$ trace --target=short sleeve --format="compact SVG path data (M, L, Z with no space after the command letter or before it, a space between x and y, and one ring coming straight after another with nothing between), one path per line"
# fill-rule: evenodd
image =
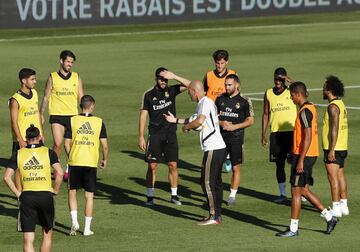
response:
M253 106L251 100L247 98L246 100L248 104L248 107L246 111L246 117L254 117L254 113Z
M216 105L218 111L220 111L220 100L219 96L218 96L215 101L215 105Z
M106 127L103 121L102 123L101 132L100 133L100 137L98 138L102 139L107 138L107 134Z
M202 101L199 105L197 109L197 114L199 115L201 114L207 117L210 115L211 103L210 105L210 101L212 100L206 99Z
M151 106L148 93L145 93L143 96L142 104L141 106L141 110L145 110L149 111Z
M59 163L59 160L57 155L54 150L49 149L49 154L50 164L52 165L56 163Z
M306 108L302 110L300 114L300 121L303 128L310 128L312 127L312 123L313 115L311 111L308 109Z

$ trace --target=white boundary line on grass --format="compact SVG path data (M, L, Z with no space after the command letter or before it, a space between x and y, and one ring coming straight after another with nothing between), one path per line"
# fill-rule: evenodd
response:
M256 93L245 93L242 95L248 96L251 101L263 101L263 98L249 97L251 95L262 95L265 93L263 92L261 92ZM346 106L347 109L360 110L360 107L350 106ZM347 89L351 89L360 88L360 86L348 86L343 88ZM324 89L320 88L315 88L311 89L308 89L308 91L321 91ZM315 104L317 106L322 107L326 107L329 105L327 104Z
M294 24L289 24L267 25L263 25L232 27L225 27L203 28L187 29L165 30L160 30L136 32L128 32L106 33L78 34L70 35L41 36L28 37L24 38L20 38L0 39L0 42L10 42L23 41L40 40L53 39L76 38L81 38L104 37L116 36L135 35L140 35L163 34L179 33L192 32L198 32L221 31L241 30L262 29L286 28L299 27L309 27L329 25L341 25L360 24L360 21L345 21L341 22L322 22L316 23Z

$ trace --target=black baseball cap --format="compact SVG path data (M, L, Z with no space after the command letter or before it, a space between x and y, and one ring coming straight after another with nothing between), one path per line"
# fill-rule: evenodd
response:
M286 68L280 67L279 67L275 69L274 73L275 75L279 75L286 76L287 74L286 70L284 69Z

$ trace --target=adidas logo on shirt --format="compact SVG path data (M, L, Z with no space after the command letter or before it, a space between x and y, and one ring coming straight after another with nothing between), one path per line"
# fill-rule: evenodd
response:
M77 134L87 134L94 135L94 131L93 131L91 126L89 122L84 123L77 131Z
M23 169L26 170L32 170L30 169L34 170L43 169L43 165L37 160L35 156L34 156L27 162L26 162Z

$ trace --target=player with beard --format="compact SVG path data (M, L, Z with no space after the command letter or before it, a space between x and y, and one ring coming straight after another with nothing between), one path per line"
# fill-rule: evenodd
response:
M293 81L287 74L286 70L282 67L280 67L274 70L274 87L269 89L265 92L263 105L262 128L262 144L265 148L267 144L267 128L270 123L270 149L269 151L270 155L269 160L276 163L276 176L279 186L280 196L273 201L277 203L283 203L286 199L286 188L285 184L286 180L285 171L285 161L291 150L293 136L293 132L297 109L295 105L291 100L290 96L290 92L285 82L292 83Z
M68 50L63 50L60 55L60 68L58 72L52 72L49 77L46 85L40 111L42 124L45 122L44 115L46 107L49 105L49 113L50 117L49 121L51 125L53 140L53 149L60 159L61 150L61 146L64 140L65 131L70 127L70 118L73 116L78 114L78 104L84 93L82 80L77 72L71 71L73 65L76 60L74 53ZM67 170L64 175L64 179L67 179Z
M236 195L240 182L240 166L243 161L244 129L254 124L254 116L252 104L250 100L240 95L240 81L237 75L231 74L225 78L225 85L226 93L218 96L215 102L218 111L220 128L221 128L221 133L226 145L226 151L230 156L232 167L232 174L230 192L227 204L231 206L235 204Z
M140 110L139 124L138 145L141 150L145 151L145 160L148 164L146 177L147 193L147 200L146 205L150 206L154 204L154 192L156 177L156 172L159 162L165 161L167 163L169 172L168 177L171 189L171 196L170 201L177 205L182 205L177 193L178 173L177 169L178 155L178 143L176 133L177 126L166 121L163 114L170 112L176 115L176 108L175 101L177 95L183 92L188 88L190 81L184 78L178 76L163 67L159 67L155 72L155 86L144 93ZM146 143L144 135L146 120L149 115L148 136ZM179 81L181 84L169 86L167 80L172 79Z
M332 198L332 206L333 214L338 217L342 217L344 215L349 215L349 210L347 204L347 187L344 172L344 163L347 156L348 142L348 132L347 111L344 103L341 98L344 96L344 86L337 76L328 76L323 87L323 98L329 102L323 121L322 142L324 153L324 160L330 185Z

